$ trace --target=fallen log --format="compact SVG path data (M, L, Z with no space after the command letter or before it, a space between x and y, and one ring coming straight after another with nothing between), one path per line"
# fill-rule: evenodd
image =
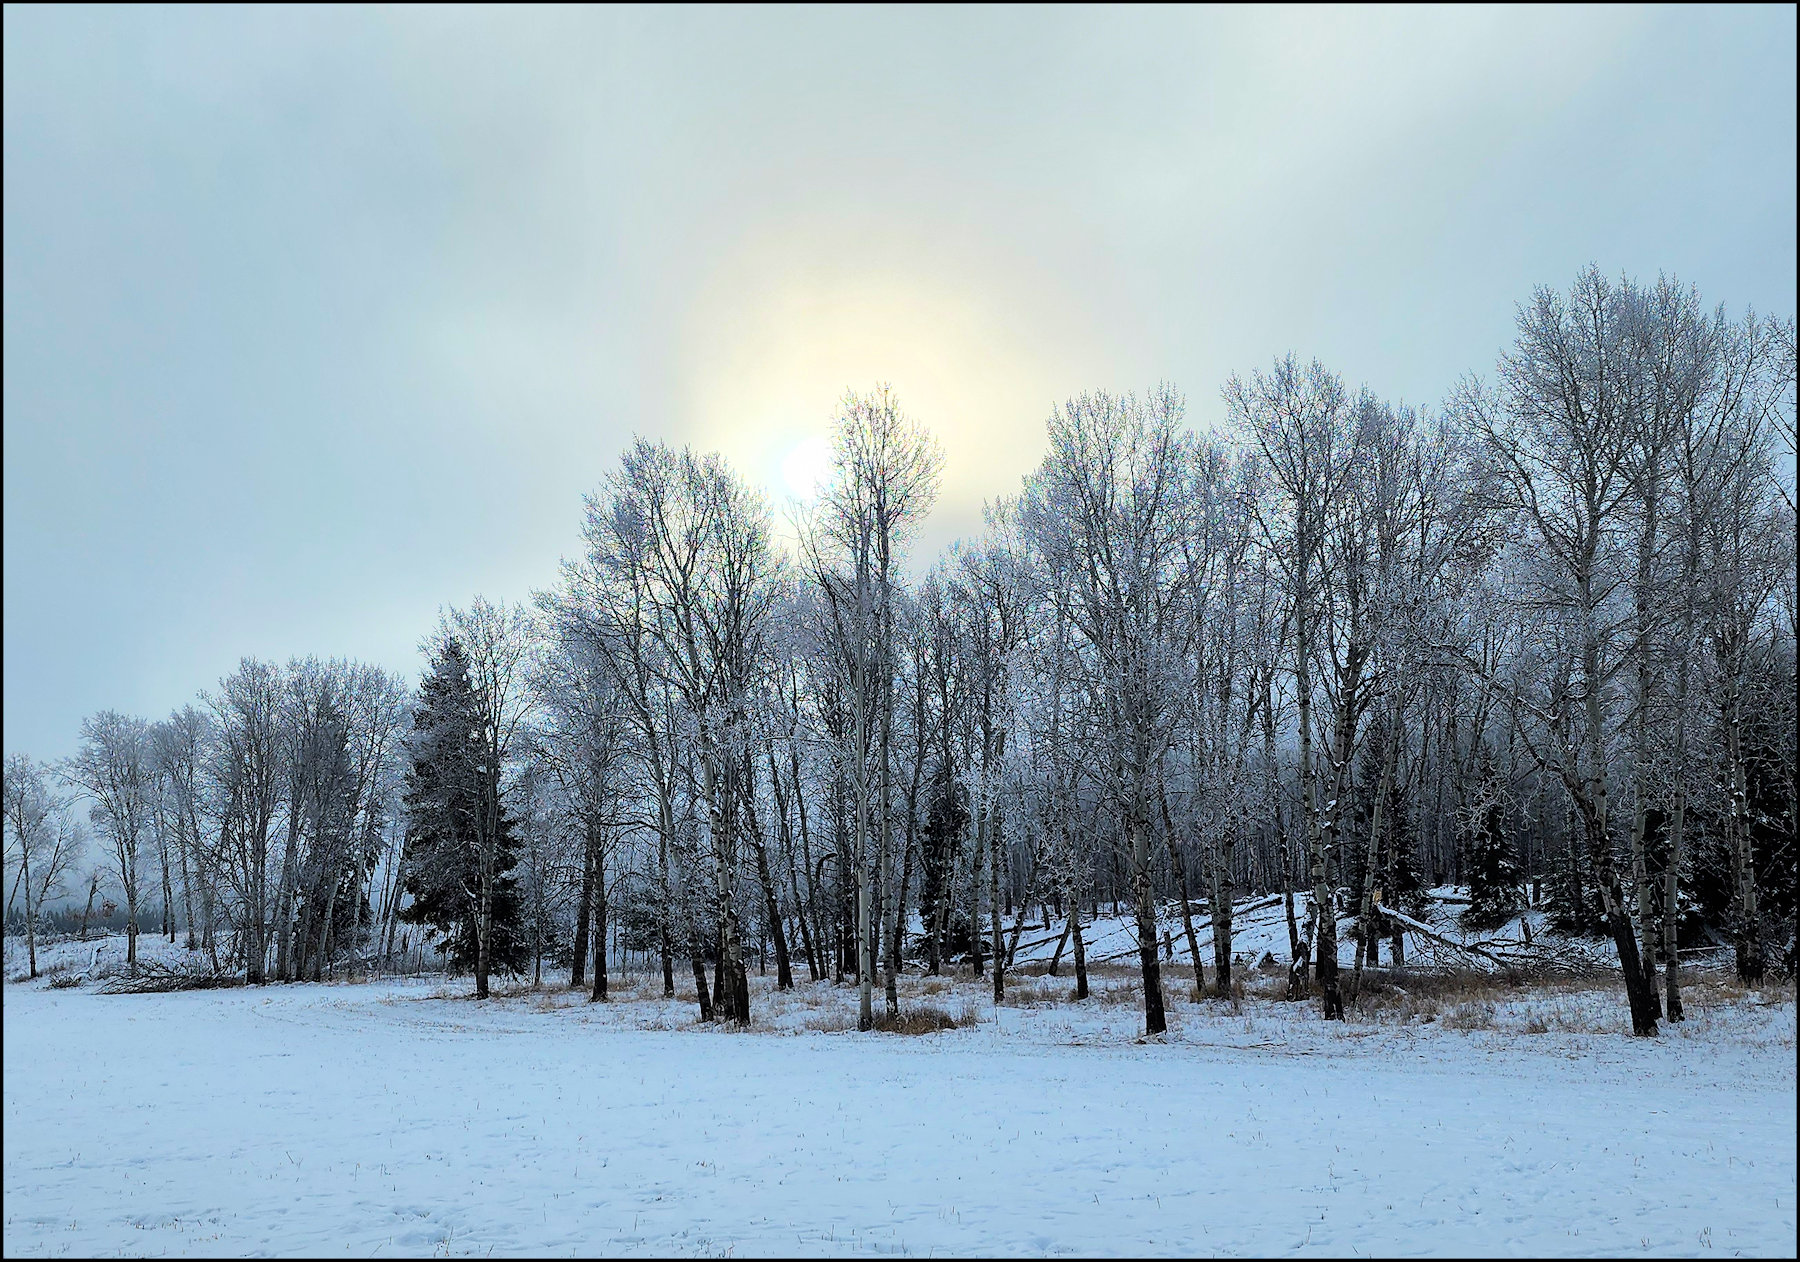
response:
M1460 943L1441 934L1413 918L1377 902L1374 906L1377 912L1401 924L1430 941L1452 950L1464 952L1486 959L1498 966L1508 968L1508 964L1478 944Z

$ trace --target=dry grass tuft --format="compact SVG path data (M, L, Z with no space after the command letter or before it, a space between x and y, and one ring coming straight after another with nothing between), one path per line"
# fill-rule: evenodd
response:
M1008 975L1004 996L1000 1002L1007 1007L1032 1008L1069 1002L1073 995L1073 982L1043 975L1022 976Z
M1124 984L1090 985L1090 1001L1104 1007L1137 1007L1141 1005L1141 988L1129 983Z
M812 1032L829 1033L851 1031L857 1029L857 1020L855 1015L841 1008L827 1008L809 1013L801 1022L803 1028Z
M1397 973L1365 972L1360 991L1352 1007L1356 1019L1385 1024L1429 1023L1440 1020L1451 1029L1492 1029L1496 1006L1520 996L1523 978L1492 975L1471 970ZM1308 998L1317 997L1316 983L1308 987ZM1485 1011L1485 1024L1456 1024L1482 1021Z
M1141 982L1142 975L1141 966L1134 957L1125 960L1101 962L1090 959L1087 964L1087 970L1091 983L1102 980L1117 980L1137 983Z
M889 1017L885 1011L875 1017L875 1029L884 1033L915 1035L934 1033L959 1027L959 1019L945 1009L934 1004L911 1004L901 1007L897 1015Z
M1495 1007L1491 1001L1481 1000L1458 1004L1442 1017L1442 1024L1445 1028L1461 1030L1492 1030L1495 1025Z
M805 1007L818 1009L836 1002L835 989L828 984L813 983L798 985L782 997L788 1007Z

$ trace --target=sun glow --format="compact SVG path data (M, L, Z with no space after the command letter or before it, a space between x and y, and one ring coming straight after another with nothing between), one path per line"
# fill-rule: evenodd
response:
M1013 493L1044 452L1044 423L1068 369L1058 364L1058 338L1044 336L1028 299L1005 311L985 299L974 277L886 268L853 273L795 264L785 248L769 247L720 270L691 313L681 371L689 442L721 453L743 475L770 495L780 517L813 501L831 473L831 428L846 390L867 391L879 383L890 383L904 410L938 439L946 456L937 507L921 532L914 557L928 562L950 539L978 530L983 500Z
M813 435L802 439L791 447L781 463L782 480L788 492L802 502L809 502L815 498L831 475L833 453L831 441L823 435Z

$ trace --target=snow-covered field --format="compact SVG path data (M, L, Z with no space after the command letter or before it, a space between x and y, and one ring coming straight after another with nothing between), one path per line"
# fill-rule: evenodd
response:
M321 1254L1414 1254L1793 1254L1796 1233L1795 1012L1790 990L1757 998L1696 978L1689 1021L1650 1043L1626 1038L1620 997L1577 987L1434 1006L1396 1002L1327 1027L1305 1008L1253 997L1237 1006L1174 999L1166 1042L1138 1043L1141 1015L1127 977L1102 971L1086 1004L1068 1003L1069 978L1020 979L997 1012L973 980L929 996L907 978L904 998L978 1015L975 1026L916 1037L850 1032L855 992L821 983L781 997L755 978L756 1028L742 1033L694 1025L692 1006L626 987L623 1001L591 1006L564 992L468 1001L466 984L439 980L115 996L10 983L4 993L4 1250L7 1255Z

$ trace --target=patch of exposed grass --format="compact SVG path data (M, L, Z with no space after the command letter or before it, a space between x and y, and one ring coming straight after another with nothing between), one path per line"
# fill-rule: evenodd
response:
M1495 1026L1495 1007L1491 1001L1479 1000L1457 1004L1444 1014L1441 1024L1446 1028L1461 1030L1492 1030Z
M828 1008L808 1013L801 1021L801 1027L812 1032L829 1033L851 1031L857 1029L857 1019L854 1013L839 1008Z
M944 1008L934 1004L915 1003L901 1006L897 1014L890 1016L884 1011L875 1017L875 1029L885 1033L909 1035L927 1034L958 1028L959 1020Z
M1139 986L1130 982L1122 984L1093 985L1094 978L1090 977L1090 1001L1102 1007L1138 1007L1142 1005L1142 994Z
M1204 1001L1222 1001L1239 1002L1245 998L1247 991L1245 979L1234 974L1228 993L1222 991L1215 977L1202 992L1189 985L1186 996L1193 1002L1198 1003Z

